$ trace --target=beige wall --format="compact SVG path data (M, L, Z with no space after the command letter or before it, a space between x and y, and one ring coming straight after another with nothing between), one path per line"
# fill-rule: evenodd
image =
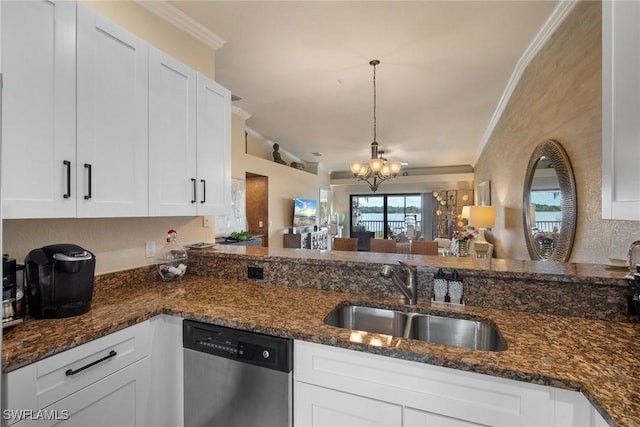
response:
M491 180L492 204L498 207L496 225L492 233L497 257L503 258L528 259L528 254L524 240L522 217L522 196L526 167L534 147L545 139L556 139L565 148L573 167L577 190L578 219L575 242L570 262L605 263L608 256L624 257L631 242L640 238L640 223L636 221L614 221L601 219L601 127L602 120L601 83L601 2L580 2L525 71L488 143L475 166L476 182Z
M292 222L293 198L297 197L319 199L321 187L329 188L329 179L328 174L321 172L315 174L295 169L289 166L276 163L270 160L245 153L245 121L238 116L234 115L232 125L232 178L244 180L247 172L267 176L269 192L268 196L269 226L268 239L270 247L283 247L283 241L282 234L286 233ZM248 213L251 209L249 202L246 207Z
M145 259L145 241L155 241L158 250L163 246L167 230L174 228L178 231L178 240L183 243L201 241L211 241L214 237L214 228L203 228L201 217L176 217L172 218L76 219L34 220L3 220L3 252L22 261L29 250L53 243L74 243L84 247L95 253L97 257L96 273L101 273L125 269L153 263L153 259ZM192 37L186 34L132 2L128 1L87 2L93 9L193 68L212 78L214 77L214 51Z

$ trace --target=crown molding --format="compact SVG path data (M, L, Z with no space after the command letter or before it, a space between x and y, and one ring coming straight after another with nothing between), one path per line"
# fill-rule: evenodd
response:
M232 113L237 115L246 121L247 120L252 116L250 113L236 106L232 106Z
M554 9L519 60L504 91L500 100L487 128L484 133L472 164L475 166L481 154L493 133L510 98L524 72L529 64L547 42L561 24L579 1L580 0L560 0L558 4Z
M223 46L226 42L225 40L175 7L165 1L149 1L135 0L137 4L202 42L216 51Z

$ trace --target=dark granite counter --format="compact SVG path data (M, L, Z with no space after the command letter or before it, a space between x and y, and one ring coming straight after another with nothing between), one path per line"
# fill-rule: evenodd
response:
M482 319L494 323L507 343L507 351L487 352L382 336L381 345L351 342L350 331L324 325L323 318L335 306L347 301L385 307L391 306L428 313L444 313L431 307L425 298L414 308L403 306L401 297L388 291L386 295L362 292L355 293L302 286L284 270L273 267L280 258L328 265L326 257L331 257L348 271L362 268L363 257L375 267L380 262L395 262L394 255L350 254L323 254L307 251L233 247L233 249L200 251L190 257L189 272L180 282L162 283L148 267L97 277L92 309L89 313L68 319L28 320L4 333L2 360L3 371L7 372L140 322L162 313L242 329L314 342L522 381L581 391L612 425L640 426L640 392L637 362L640 357L640 324L628 320L602 320L529 311L514 311L468 304L464 312L449 315ZM579 267L581 283L592 281L596 287L617 286L619 277L608 277L609 272L591 276L587 274L589 267ZM246 266L253 263L265 265L264 281L246 279ZM243 268L244 278L215 277L222 273L211 266L232 261L237 267L227 269L226 274L238 274ZM441 266L427 265L442 261L416 258L411 261L427 271ZM543 267L534 267L535 273L563 278L564 272L540 272ZM282 276L282 284L270 283L276 273ZM372 279L362 276L366 283L380 282L381 278ZM519 274L511 266L503 274ZM490 273L500 276L502 266ZM476 260L457 260L471 263Z

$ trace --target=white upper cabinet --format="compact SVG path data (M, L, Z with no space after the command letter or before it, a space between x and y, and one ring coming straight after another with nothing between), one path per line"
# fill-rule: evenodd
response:
M602 210L602 218L607 219L630 220L640 221L640 39L640 1L602 1L602 13L603 59L602 65L603 85L603 117Z
M75 217L76 213L76 164L75 107L76 85L75 55L76 45L76 6L74 2L22 1L7 1L0 4L2 11L2 55L4 87L3 92L2 127L2 175L3 218Z
M227 213L230 209L230 144L231 96L228 90L153 47L150 51L149 128L149 214L153 216L188 215L215 215Z
M192 215L197 214L197 190L196 143L196 72L180 62L156 49L150 48L149 65L149 214L153 216Z
M198 73L197 82L198 91L197 100L197 141L198 199L198 215L224 215L229 213L231 209L231 93L226 88Z
M216 215L229 213L231 203L231 96L229 91L96 13L84 4L71 1L9 1L0 3L2 9L1 46L4 80L2 124L2 182L3 218L120 217Z
M77 115L78 205L78 217L123 217L144 216L148 215L148 170L147 166L148 138L148 45L142 40L100 16L82 4L78 2L77 41Z

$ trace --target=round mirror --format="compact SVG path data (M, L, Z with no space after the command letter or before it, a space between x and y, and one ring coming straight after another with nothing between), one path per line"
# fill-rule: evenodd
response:
M544 260L566 262L569 258L573 244L576 225L576 194L574 177L568 156L560 144L553 140L547 140L537 146L530 159L526 172L523 199L523 218L525 239L530 257L534 260Z

